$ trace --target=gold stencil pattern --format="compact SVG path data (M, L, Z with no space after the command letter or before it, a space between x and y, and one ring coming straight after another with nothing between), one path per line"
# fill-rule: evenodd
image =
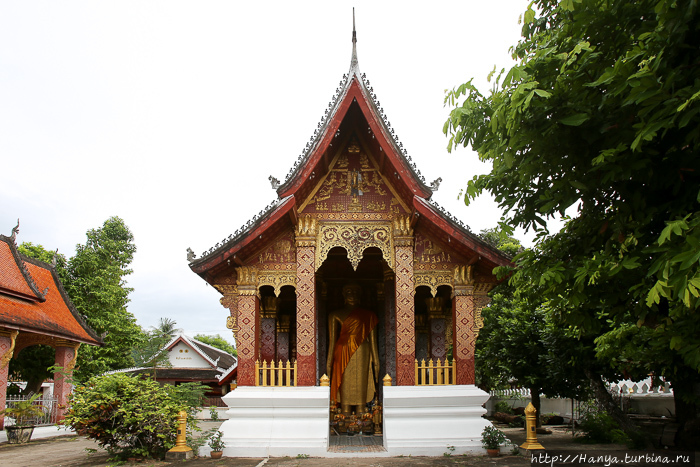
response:
M458 294L454 297L455 303L454 350L453 354L457 362L457 379L456 384L460 385L473 384L475 380L474 369L474 346L476 338L473 328L473 322L474 304L473 295L468 295Z
M415 320L414 297L415 293L413 273L413 245L396 246L395 302L396 310L396 384L402 386L414 386L415 336Z
M255 382L254 377L255 361L257 356L256 341L256 303L257 297L253 294L241 294L238 299L238 317L240 341L237 341L238 359L238 386L253 386Z
M314 386L316 382L316 366L315 349L316 326L315 295L315 270L314 266L315 248L310 246L297 246L297 270L296 281L297 303L297 342L298 386Z
M356 270L362 258L365 249L372 247L378 247L382 252L383 257L392 269L394 263L392 255L393 245L393 238L391 234L391 226L387 224L357 222L359 223L320 223L317 241L318 249L318 256L316 260L316 270L320 267L327 258L329 251L335 247L342 247L346 250L348 258L352 266Z

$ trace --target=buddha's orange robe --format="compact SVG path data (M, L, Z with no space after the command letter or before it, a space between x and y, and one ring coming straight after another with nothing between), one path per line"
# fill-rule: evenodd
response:
M372 331L378 323L376 315L370 311L360 308L355 308L343 322L340 333L334 348L331 388L330 399L337 402L337 394L342 382L344 372L351 358L360 345L367 339Z

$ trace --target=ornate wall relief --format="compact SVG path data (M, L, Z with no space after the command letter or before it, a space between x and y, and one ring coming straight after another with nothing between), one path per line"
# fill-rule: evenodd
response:
M296 265L296 257L294 233L291 230L276 239L261 251L259 252L255 261L257 266L261 272L265 270L294 270Z
M404 214L410 211L397 194L394 188L382 174L375 160L361 146L357 137L353 136L345 147L338 152L330 165L328 174L322 178L307 200L300 207L299 212L314 214L319 220L388 220L399 214Z
M335 247L343 247L347 252L348 258L355 271L362 258L364 250L371 247L378 247L382 252L382 256L393 270L394 265L393 250L393 238L390 224L377 223L357 222L359 223L320 223L317 240L316 271L327 258L329 251Z

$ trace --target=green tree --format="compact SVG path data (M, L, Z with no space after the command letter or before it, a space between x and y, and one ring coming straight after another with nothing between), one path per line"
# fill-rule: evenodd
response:
M131 349L143 340L143 333L132 313L127 310L128 298L132 289L126 286L125 277L132 272L129 268L136 250L133 235L122 219L115 216L105 221L100 229L92 229L87 232L87 243L76 245L76 254L68 262L70 281L65 285L70 298L91 327L100 335L104 335L104 347L83 346L79 352L75 376L79 381L107 371L134 366Z
M518 256L519 276L535 278L530 291L549 300L550 307L582 335L595 336L598 355L616 368L638 374L648 370L671 381L674 388L678 421L682 424L696 419L700 400L693 389L700 381L700 325L696 306L700 291L700 157L700 85L697 55L700 39L697 3L666 0L561 0L540 0L533 2L523 16L523 38L512 50L516 65L498 75L490 95L482 95L469 81L447 94L445 103L454 107L443 129L450 137L448 148L470 144L482 160L492 162L491 173L470 180L466 189L465 203L486 191L492 193L505 213L502 224L510 229L517 226L538 231L538 246ZM554 215L564 216L575 210L560 233L549 233L545 221ZM635 332L635 340L614 343L623 358L610 359L612 342L624 332Z
M48 264L54 265L57 274L62 283L65 284L69 279L67 268L67 261L66 256L57 252L48 250L41 244L35 245L30 242L24 242L18 246L18 252L30 258L33 258L44 262Z
M237 356L237 350L231 344L218 334L213 336L209 336L200 334L194 335L194 339L217 348L226 352L234 356Z
M584 343L567 332L567 327L555 323L545 301L519 295L517 286L506 281L491 292L491 304L482 310L484 326L480 331L476 344L476 369L477 385L487 390L509 387L513 384L530 389L533 405L537 411L539 425L541 412L540 395L551 397L567 397L581 400L589 397L588 381L580 364L589 361L581 358L586 354L592 357L592 346L586 347ZM482 230L479 235L506 253L513 254L524 250L519 241L498 228ZM510 272L508 268L503 268L500 273Z
M53 372L49 369L55 364L55 351L52 347L44 345L35 345L22 349L17 356L11 359L9 363L9 372L13 380L26 381L26 387L20 393L26 395L39 392L42 384L46 379L53 377Z
M152 327L152 330L156 332L162 336L173 337L180 332L182 332L183 329L177 328L177 324L175 320L169 318L161 317L159 323L157 327Z

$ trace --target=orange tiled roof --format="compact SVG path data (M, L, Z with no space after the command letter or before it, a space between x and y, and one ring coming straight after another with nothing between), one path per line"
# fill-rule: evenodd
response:
M46 263L23 256L17 252L13 239L0 234L0 326L18 329L41 334L46 334L88 344L98 345L103 342L87 324L70 301L52 266ZM43 291L37 295L36 293L28 294L32 289ZM26 283L21 284L22 278Z
M28 277L28 272L14 247L14 243L12 239L7 237L0 238L0 293L19 296L31 300L38 300L42 298L38 292L30 277Z

